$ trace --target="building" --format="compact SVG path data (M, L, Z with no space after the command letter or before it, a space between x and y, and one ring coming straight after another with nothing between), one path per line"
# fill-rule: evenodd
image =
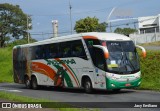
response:
M160 32L160 14L156 15L158 16L150 16L142 17L138 17L138 22L139 34L151 33Z

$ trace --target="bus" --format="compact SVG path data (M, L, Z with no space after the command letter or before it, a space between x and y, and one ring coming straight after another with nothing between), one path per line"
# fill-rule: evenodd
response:
M141 73L140 68L139 57L136 48L141 49L142 55L144 58L146 55L146 51L142 46L136 45L133 42L129 37L123 35L112 33L88 32L90 33L83 33L64 36L49 39L33 43L22 45L15 46L13 49L13 68L14 73L13 77L15 83L19 83L24 84L28 88L37 89L41 86L52 86L64 88L84 88L86 93L91 93L95 89L109 90L118 91L124 88L131 88L138 87L141 83Z

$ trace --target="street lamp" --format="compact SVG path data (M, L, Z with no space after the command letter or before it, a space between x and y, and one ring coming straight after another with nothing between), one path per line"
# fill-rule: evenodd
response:
M27 34L28 44L30 42L29 39L29 27L33 26L31 25L33 24L29 23L29 15L27 13Z
M72 33L72 15L71 10L72 12L72 7L70 1L71 0L69 0L69 4L70 14L70 18L71 30L71 35Z
M58 20L52 20L53 32L53 37L57 37L58 35Z

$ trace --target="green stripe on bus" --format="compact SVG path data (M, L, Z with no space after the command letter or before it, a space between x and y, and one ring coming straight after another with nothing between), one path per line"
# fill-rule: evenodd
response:
M72 81L71 80L68 74L68 73L65 72L64 77L64 78L66 82L68 87L73 87ZM53 65L58 69L61 67L58 65Z
M78 83L80 87L80 84L78 78L72 68L68 65L67 65L73 73L75 76L78 82Z

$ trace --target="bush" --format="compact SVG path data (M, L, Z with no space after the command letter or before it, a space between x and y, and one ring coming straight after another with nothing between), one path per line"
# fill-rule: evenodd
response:
M144 60L142 57L140 60L141 65L142 77L142 83L140 87L142 89L147 89L160 90L160 51L147 51L147 56Z
M13 47L17 45L27 44L28 42L27 38L21 38L23 39L19 39L12 42L7 45L9 47ZM30 43L36 42L36 40L31 38L30 39Z

